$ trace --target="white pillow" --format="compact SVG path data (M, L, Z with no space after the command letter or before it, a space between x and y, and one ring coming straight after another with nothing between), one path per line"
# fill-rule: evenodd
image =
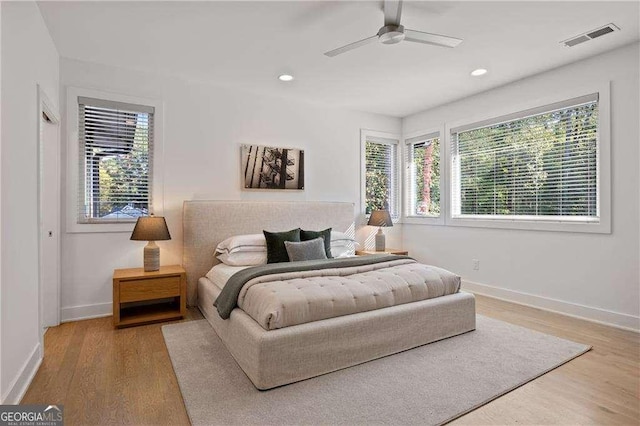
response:
M333 258L339 258L344 257L355 256L355 249L358 244L354 238L342 232L332 231L331 236L331 254Z
M238 235L230 237L219 243L215 250L216 254L255 253L264 253L266 257L267 248L264 234L248 234L246 235ZM355 255L355 248L358 244L352 237L342 232L336 231L331 231L331 251L333 257L341 257L351 255ZM246 261L244 257L237 258L231 257L225 257L224 261L218 257L221 261L232 266L255 265L267 262L255 263L241 263ZM245 257L250 262L256 262L258 257Z
M266 250L263 252L249 251L229 253L221 253L216 256L220 261L227 265L234 266L255 266L267 263L267 254Z
M333 258L339 258L353 256L355 255L355 245L351 244L352 245L336 246L331 245L331 254Z
M247 235L238 235L230 237L219 243L216 249L216 253L225 253L248 252L266 252L267 250L264 234L249 234Z
M354 238L342 232L336 231L331 231L331 246L345 246L357 244Z

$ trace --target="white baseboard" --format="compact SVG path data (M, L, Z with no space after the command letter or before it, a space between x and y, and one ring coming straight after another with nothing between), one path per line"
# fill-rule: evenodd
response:
M112 310L113 306L112 303L100 303L102 304L84 305L68 307L63 307L61 310L61 322L68 322L103 317L112 315Z
M2 404L8 404L15 405L19 404L22 398L26 392L38 369L42 362L42 353L40 343L38 343L32 351L29 357L20 370L9 387L9 389L6 394L2 397Z
M463 279L462 288L466 291L528 306L553 312L631 331L640 332L640 317L630 315L607 310L544 297L469 281Z

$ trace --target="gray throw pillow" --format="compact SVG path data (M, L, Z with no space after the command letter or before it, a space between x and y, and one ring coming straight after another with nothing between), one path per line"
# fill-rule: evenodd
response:
M285 241L284 244L289 257L289 261L293 262L298 261L327 259L323 237L318 237L318 238L311 240L300 242L295 242Z
M300 234L300 241L306 241L314 239L321 237L324 239L325 250L327 258L332 258L331 249L331 234L332 228L328 228L322 231L309 231L301 229Z

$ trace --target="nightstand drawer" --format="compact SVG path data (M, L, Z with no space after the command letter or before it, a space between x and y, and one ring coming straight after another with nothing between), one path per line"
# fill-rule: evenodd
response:
M120 303L149 300L172 297L181 295L180 290L181 280L179 276L173 277L152 278L123 281L120 282Z

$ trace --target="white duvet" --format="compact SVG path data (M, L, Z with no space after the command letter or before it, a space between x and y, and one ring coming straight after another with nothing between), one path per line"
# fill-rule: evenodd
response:
M212 282L221 290L223 289L229 278L237 272L238 272L251 266L232 266L221 263L216 265L206 274L206 278L207 278Z
M460 277L443 269L418 263L410 259L401 259L377 264L345 268L339 268L268 275L256 278L246 283L240 293L237 306L242 309L265 329L271 330L339 316L378 309L442 296L458 292L460 288ZM226 274L232 271L228 268L224 268Z

